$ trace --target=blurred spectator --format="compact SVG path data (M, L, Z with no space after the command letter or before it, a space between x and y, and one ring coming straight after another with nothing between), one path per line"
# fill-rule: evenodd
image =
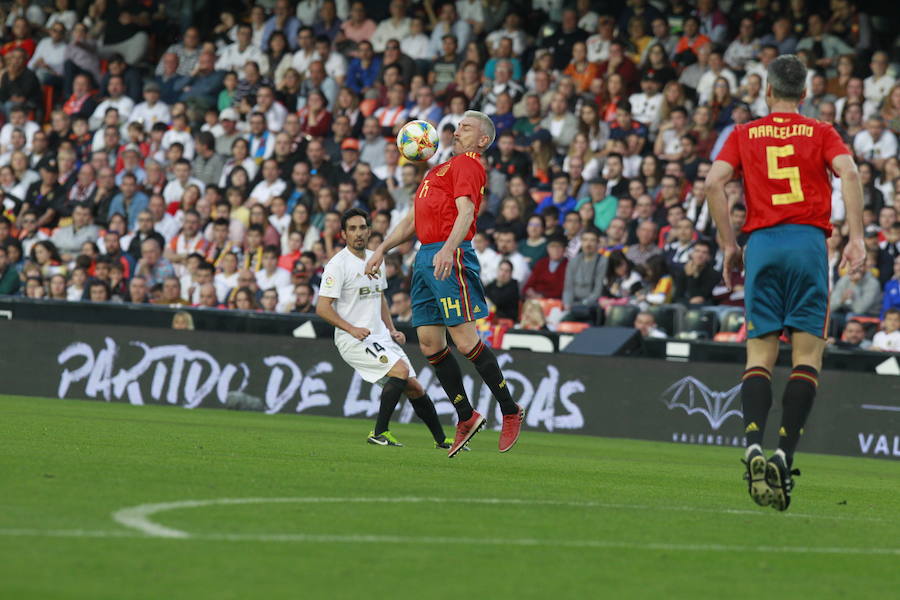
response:
M172 322L172 329L177 330L194 330L194 323L192 315L186 311L178 311L173 315Z
M99 234L99 228L91 223L91 212L89 206L80 203L73 208L71 225L57 229L51 239L59 251L64 262L70 262L74 260L81 248L84 242L96 240Z
M664 332L658 329L654 315L651 313L642 311L637 314L634 324L634 328L641 332L642 337L646 339L657 339L666 338L667 336Z
M900 256L894 259L891 279L885 284L881 311L881 316L883 319L888 309L896 308L900 309Z
M395 323L398 324L410 324L412 321L412 307L411 298L408 292L402 290L395 292L392 296L390 306L390 312Z
M496 279L485 287L486 298L495 306L496 318L504 319L517 320L519 307L519 282L513 278L513 265L509 260L503 259L498 266Z
M721 276L712 263L713 255L711 243L701 240L695 244L688 261L684 264L684 268L676 271L674 275L675 289L673 301L688 304L711 304L713 290L720 280Z
M516 280L520 288L524 285L528 278L530 273L530 269L528 261L518 250L514 232L509 229L498 229L494 236L498 254L501 260L508 260L513 267L512 278Z
M569 318L575 320L596 320L597 303L602 293L607 271L607 258L599 253L600 232L590 225L581 234L581 248L579 252L567 265L562 299L565 308L569 313Z
M900 309L893 308L886 311L882 319L881 330L874 335L872 342L872 349L881 351L900 352Z
M40 114L40 103L35 100L41 97L40 83L32 70L28 68L28 54L23 48L14 48L6 53L6 68L0 75L0 109L4 115L9 115L10 109L15 105L22 105L30 109L35 110Z
M515 328L519 329L535 331L549 331L544 313L541 304L535 299L525 301L522 307L521 321L517 324Z
M643 266L652 256L662 255L662 250L657 243L657 227L655 223L651 221L645 221L638 226L637 233L638 243L629 247L625 253L626 257L636 266Z
M881 291L877 280L869 270L855 271L841 277L837 282L831 292L830 303L833 325L838 331L842 328L847 316L851 314L864 315L878 315L881 299Z
M872 342L867 339L865 329L861 322L852 318L845 326L841 339L837 340L832 340L836 347L848 350L861 349L865 350L871 348Z
M546 246L547 255L541 258L535 262L530 276L523 289L524 298L543 298L562 299L564 288L568 261L565 256L566 240L559 235L547 241Z
M13 265L10 263L7 251L7 247L0 245L0 296L5 295L13 295L18 291L20 284L19 274Z

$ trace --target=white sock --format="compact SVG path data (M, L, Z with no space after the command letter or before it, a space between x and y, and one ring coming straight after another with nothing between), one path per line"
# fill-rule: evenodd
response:
M780 456L786 465L788 463L786 455L784 451L780 448L775 451L775 454Z
M745 460L749 459L750 454L755 450L762 452L761 446L758 444L752 444L746 448L745 455Z

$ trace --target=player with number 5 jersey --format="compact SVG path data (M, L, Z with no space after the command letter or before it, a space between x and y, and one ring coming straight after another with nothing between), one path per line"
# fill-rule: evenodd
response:
M470 242L476 231L475 219L483 199L486 176L480 155L494 142L495 128L489 116L477 111L466 111L454 134L453 157L428 171L414 195L414 207L377 249L365 266L370 277L375 277L385 253L416 234L422 245L416 256L413 272L411 292L413 319L421 348L457 412L458 420L456 438L448 454L452 459L485 424L485 418L472 407L463 384L461 370L446 341L448 330L458 350L470 360L497 400L502 417L499 451L505 452L512 448L518 438L524 416L522 408L514 402L493 352L479 338L473 321L488 314L478 261Z
M745 264L745 321L747 332L747 361L740 388L747 446L744 458L749 494L757 504L787 510L794 485L793 457L816 395L828 326L828 265L825 239L831 234L832 172L840 178L849 238L841 264L857 270L863 267L865 257L862 218L862 190L852 154L831 125L801 116L797 110L805 96L806 66L794 55L783 55L769 65L766 95L770 116L735 127L706 177L708 201L724 250L724 277L730 288L730 273ZM791 334L793 368L784 392L778 450L767 460L762 451L763 436L772 402L772 373L778 355L779 339L785 329ZM748 216L743 231L749 235L743 255L737 247L723 186L734 177L742 178Z

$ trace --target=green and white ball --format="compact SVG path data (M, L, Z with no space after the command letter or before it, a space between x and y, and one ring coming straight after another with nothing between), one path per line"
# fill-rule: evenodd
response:
M416 162L429 160L437 152L439 141L438 133L430 123L422 120L414 120L407 123L402 127L397 136L397 146L402 156L408 160Z

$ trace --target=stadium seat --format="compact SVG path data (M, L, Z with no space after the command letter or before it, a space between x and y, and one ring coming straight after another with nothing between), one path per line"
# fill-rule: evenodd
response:
M723 315L720 315L720 332L734 333L738 332L743 324L745 319L743 310L739 309L735 309L727 312Z
M717 332L717 316L714 311L705 310L701 308L693 308L687 310L684 315L681 329L677 336L688 339L707 339L712 340Z
M545 317L549 317L550 314L553 308L558 308L563 311L563 305L562 300L558 299L548 298L543 298L538 301L541 305Z
M577 334L588 328L590 324L585 322L569 321L563 321L558 324L557 331L559 333Z
M681 319L685 310L683 306L675 304L667 305L656 305L648 307L647 311L653 315L656 321L658 328L662 330L670 337L675 336L680 329L681 323Z
M622 327L633 327L636 316L640 311L639 307L632 305L615 305L608 308L605 321L605 326Z

